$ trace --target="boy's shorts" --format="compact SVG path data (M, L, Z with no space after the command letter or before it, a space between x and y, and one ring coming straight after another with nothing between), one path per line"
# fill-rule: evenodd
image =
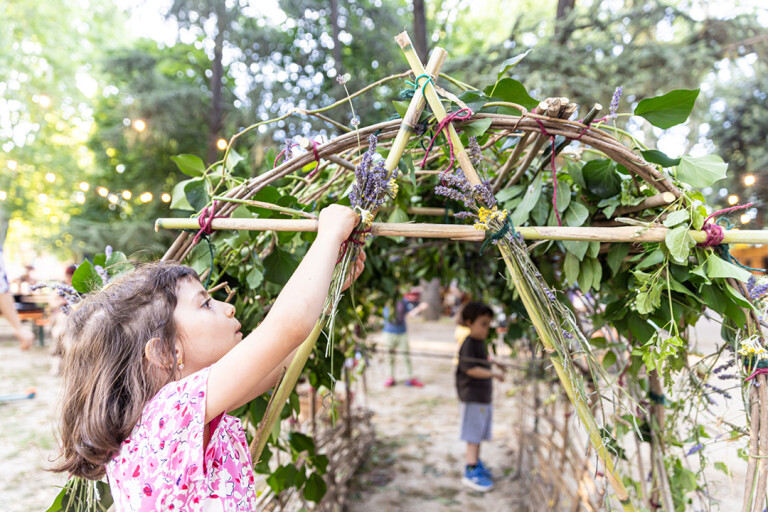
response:
M488 404L473 402L460 402L461 420L460 437L462 441L475 444L479 444L483 441L487 441L491 440L491 435L492 415L493 409L492 404Z

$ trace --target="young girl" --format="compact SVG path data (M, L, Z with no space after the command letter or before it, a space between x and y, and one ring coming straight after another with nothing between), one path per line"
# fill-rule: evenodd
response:
M320 212L318 236L261 324L243 340L234 306L212 299L189 267L166 263L148 264L100 291L86 297L68 319L63 367L64 391L61 424L62 454L56 470L91 479L101 478L106 472L117 511L232 511L253 510L255 497L252 461L240 421L224 413L247 403L274 386L282 368L289 363L293 351L306 339L321 313L340 248L359 221L352 209L333 205ZM363 254L357 261L355 278L363 270Z

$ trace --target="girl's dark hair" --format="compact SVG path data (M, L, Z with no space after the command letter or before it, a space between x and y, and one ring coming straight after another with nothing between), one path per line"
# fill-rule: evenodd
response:
M182 334L174 319L178 286L182 280L197 279L195 271L184 265L158 262L143 265L97 292L90 293L74 308L68 319L62 341L65 356L62 363L63 393L60 420L61 454L52 470L90 479L100 479L105 473L105 464L119 452L121 444L128 437L140 418L144 406L162 387L173 379L176 373L175 342ZM159 340L151 345L150 360L145 354L145 346L153 337Z
M486 304L479 302L469 302L461 309L461 320L462 324L472 323L478 318L482 316L488 316L493 318L493 310Z

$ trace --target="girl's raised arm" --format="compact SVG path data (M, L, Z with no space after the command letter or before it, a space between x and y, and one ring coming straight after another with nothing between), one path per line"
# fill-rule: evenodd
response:
M338 205L331 205L320 212L317 238L279 295L264 321L248 336L212 365L209 373L206 409L206 423L222 413L235 408L257 397L274 384L265 382L289 354L305 340L315 325L322 311L341 244L347 239L359 221L358 216L349 208Z

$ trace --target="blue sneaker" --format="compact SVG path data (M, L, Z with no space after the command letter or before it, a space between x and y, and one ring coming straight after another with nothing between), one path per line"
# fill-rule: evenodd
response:
M493 488L493 481L481 470L479 465L477 465L472 469L466 466L462 483L471 489L483 492L487 492Z
M484 465L482 461L478 459L477 464L478 469L480 470L483 475L492 480L493 480L493 476L490 470L486 467Z

